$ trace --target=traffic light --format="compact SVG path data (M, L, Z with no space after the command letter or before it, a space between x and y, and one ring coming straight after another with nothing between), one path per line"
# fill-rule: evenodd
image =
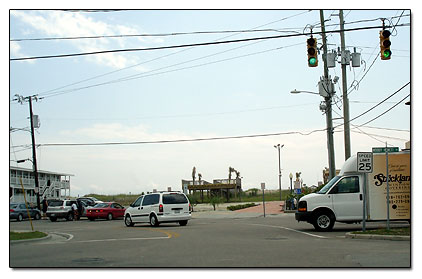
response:
M317 42L316 38L310 37L307 41L308 62L308 66L311 67L317 67L318 65L318 55Z
M391 42L389 38L391 34L389 30L384 30L380 31L380 49L381 59L384 60L389 60L391 57L392 53L390 49L391 43Z

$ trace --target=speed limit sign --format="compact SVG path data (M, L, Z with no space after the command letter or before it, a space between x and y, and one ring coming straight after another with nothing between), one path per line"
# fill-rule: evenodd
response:
M373 153L371 152L358 152L357 155L357 170L358 172L367 173L371 173L373 170Z

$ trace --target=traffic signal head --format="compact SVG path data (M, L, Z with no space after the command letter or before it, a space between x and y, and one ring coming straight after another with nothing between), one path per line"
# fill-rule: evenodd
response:
M389 30L384 30L380 31L380 49L381 59L384 60L389 60L391 57L392 53L390 49L391 43L390 38L389 38L391 34Z
M309 67L314 67L318 66L318 55L317 42L316 38L310 37L307 41L308 62L308 64Z

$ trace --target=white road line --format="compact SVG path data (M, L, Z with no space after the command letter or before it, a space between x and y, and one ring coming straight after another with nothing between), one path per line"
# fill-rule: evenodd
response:
M328 237L322 236L305 232L297 230L294 229L281 226L266 225L262 224L246 224L249 225L261 226L268 227L279 228L304 234L310 236L320 238L326 239L330 237Z

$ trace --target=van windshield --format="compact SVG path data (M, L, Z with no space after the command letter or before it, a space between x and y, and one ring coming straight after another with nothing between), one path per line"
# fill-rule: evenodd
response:
M336 176L330 180L321 190L316 193L318 194L323 194L327 193L327 192L340 178L340 176Z

